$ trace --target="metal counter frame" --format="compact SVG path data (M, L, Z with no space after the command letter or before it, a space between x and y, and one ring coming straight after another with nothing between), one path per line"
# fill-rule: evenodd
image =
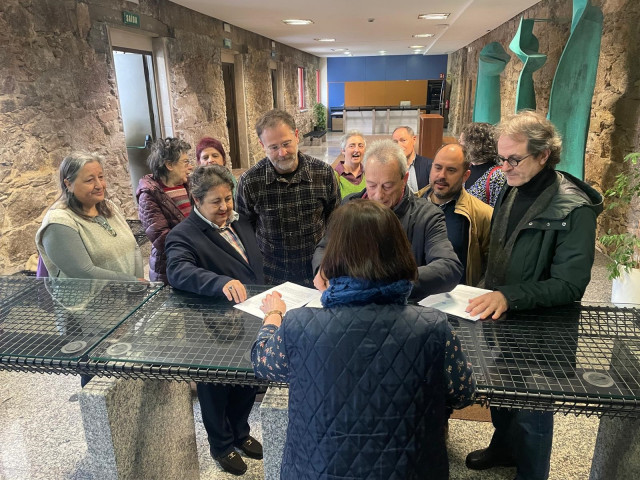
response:
M53 374L85 374L114 377L241 384L264 384L253 375L249 351L263 320L233 308L229 302L182 292L158 284L19 277L0 277L0 369ZM487 405L609 417L640 417L640 309L586 303L545 310L510 313L505 320L478 322L449 317L474 368L477 384L477 402ZM249 295L258 294L268 287L248 286Z

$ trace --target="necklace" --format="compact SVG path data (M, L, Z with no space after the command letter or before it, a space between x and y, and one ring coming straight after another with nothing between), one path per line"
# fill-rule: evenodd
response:
M93 222L99 225L107 231L112 237L116 237L117 233L113 228L108 222L106 218L100 215L92 218Z

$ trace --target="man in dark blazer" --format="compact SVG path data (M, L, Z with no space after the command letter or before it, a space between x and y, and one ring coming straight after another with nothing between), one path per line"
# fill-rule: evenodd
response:
M431 168L433 161L432 159L418 155L415 151L416 136L412 128L408 126L400 126L395 128L392 134L392 140L401 147L407 159L407 164L409 168L409 176L407 185L411 191L415 193L420 190L429 185L429 180Z

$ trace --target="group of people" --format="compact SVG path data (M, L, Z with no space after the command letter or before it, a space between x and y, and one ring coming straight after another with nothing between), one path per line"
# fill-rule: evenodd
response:
M524 111L504 119L497 127L475 123L464 128L459 144L444 145L431 160L415 154L415 134L409 127L398 127L390 139L367 145L361 132L348 132L340 143L345 160L333 167L298 150L299 134L292 116L274 109L260 117L255 129L266 156L236 180L227 168L225 151L219 141L206 137L197 144L195 170L188 157L189 144L173 137L155 142L148 161L152 173L142 178L137 193L140 218L152 244L149 277L183 290L237 302L247 299L246 284L277 284L288 281L321 289L323 309L303 308L289 311L278 292L263 299L264 324L251 351L256 377L290 384L289 419L281 478L350 477L449 478L444 429L449 408L461 408L473 402L475 381L459 340L443 314L408 302L453 289L460 282L492 290L470 301L467 311L484 319L498 319L505 311L557 306L579 300L588 284L594 255L596 218L602 209L602 196L582 181L556 169L562 143L553 125L539 113ZM60 166L61 197L46 215L36 237L39 253L52 276L133 280L142 278L142 260L135 240L117 207L105 198L106 188L101 157L89 154L71 154ZM468 454L466 464L473 470L505 465L517 466L517 480L548 479L553 423L552 413L491 408L495 432L488 448ZM253 458L262 458L262 445L250 435L248 417L256 396L255 388L198 384L197 391L213 457L229 472L242 475L247 468L236 448Z

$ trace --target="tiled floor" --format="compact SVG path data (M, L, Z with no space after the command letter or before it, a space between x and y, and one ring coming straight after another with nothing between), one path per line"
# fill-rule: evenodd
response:
M78 377L20 373L0 371L0 480L97 480L89 470L86 457L87 451L78 402L73 399L80 389ZM550 478L554 480L580 480L588 478L599 419L557 415ZM483 472L469 471L464 465L465 456L469 451L487 446L492 432L491 423L452 420L450 426L449 454L452 480L486 480L490 479L511 480L515 474L513 469L499 469ZM221 471L209 455L207 439L202 424L199 407L196 400L194 410L201 480L237 478ZM604 268L606 258L598 253L593 270L593 277L584 300L605 301L610 297L611 286ZM306 152L331 163L339 153L338 142L341 134L330 134L328 143L320 147L301 147ZM242 477L246 479L259 479L263 477L262 462L245 458L250 470ZM253 436L261 439L257 405L250 418Z

